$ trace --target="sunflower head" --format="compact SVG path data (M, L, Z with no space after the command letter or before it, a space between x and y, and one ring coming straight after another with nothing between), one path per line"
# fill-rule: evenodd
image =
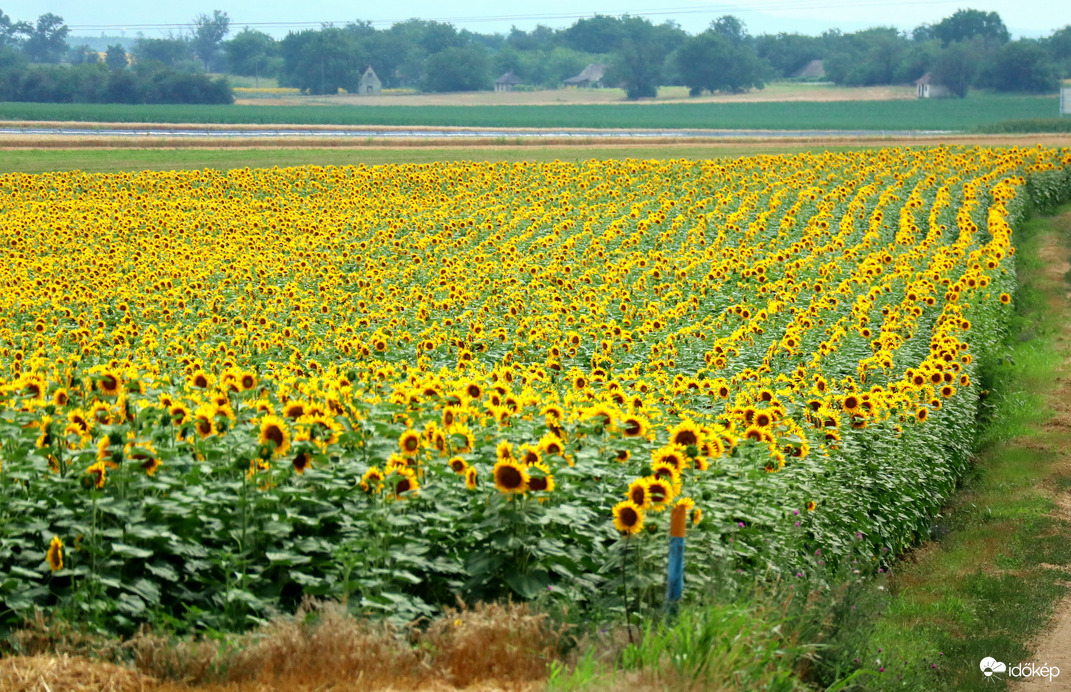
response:
M57 536L53 536L46 556L51 571L55 572L63 569L64 563L64 545L61 539Z
M406 430L399 438L398 445L403 455L410 456L415 455L419 449L420 445L420 437L418 433L412 430Z
M500 459L495 465L493 469L494 482L497 489L501 492L509 494L522 493L528 489L530 477L526 469L513 459Z
M637 534L642 530L644 523L644 510L629 500L624 500L613 507L614 524L615 528L621 533L627 536Z
M284 454L290 448L290 433L284 420L277 416L271 415L267 415L262 418L260 425L259 443L272 446L273 452L276 456Z

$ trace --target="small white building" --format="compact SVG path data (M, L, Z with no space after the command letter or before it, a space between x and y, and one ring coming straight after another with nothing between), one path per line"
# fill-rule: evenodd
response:
M380 94L382 90L382 83L371 66L368 66L366 70L362 75L359 84L359 95L373 95Z
M1060 115L1071 115L1071 83L1065 83L1061 86L1060 99Z
M931 74L928 72L914 82L917 89L917 96L919 99L930 98L947 98L952 95L949 89L944 85L933 83Z

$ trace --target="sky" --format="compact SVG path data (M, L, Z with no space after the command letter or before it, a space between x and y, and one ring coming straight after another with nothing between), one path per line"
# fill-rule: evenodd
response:
M398 21L413 18L447 21L458 27L481 33L508 33L512 25L528 31L540 23L555 28L570 27L577 19L597 14L646 16L657 24L670 19L692 34L702 31L716 18L730 13L743 21L751 34L790 32L815 35L833 27L848 32L875 26L893 26L908 31L921 24L937 22L962 8L998 12L1013 37L1043 37L1071 23L1071 3L1066 0L907 0L739 0L734 3L693 0L670 0L664 8L649 0L518 0L508 3L490 3L473 0L455 0L450 3L409 0L363 5L347 0L309 0L299 3L266 2L262 0L190 0L174 4L127 0L0 0L0 10L15 20L32 20L49 11L62 17L74 36L164 37L188 29L195 17L219 9L229 15L232 34L247 26L281 38L290 31L320 27L324 22L341 26L353 20L370 20L376 28L386 28Z

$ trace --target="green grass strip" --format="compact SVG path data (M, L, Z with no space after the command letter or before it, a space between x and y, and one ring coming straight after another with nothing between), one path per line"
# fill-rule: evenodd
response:
M1058 99L1054 96L1000 95L976 93L965 99L874 101L630 104L518 106L284 106L234 105L230 106L0 103L0 120L163 123L280 124L476 127L611 128L791 130L964 130L1007 120L1050 118L1058 114Z

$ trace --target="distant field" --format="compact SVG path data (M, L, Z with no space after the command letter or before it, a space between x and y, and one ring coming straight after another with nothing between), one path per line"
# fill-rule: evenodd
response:
M1053 118L1058 112L1057 96L1036 97L978 94L964 100L898 100L888 101L699 103L518 106L319 106L315 107L242 105L227 106L0 103L0 120L163 123L294 124L404 126L515 127L702 129L841 130L967 130L1006 120Z

